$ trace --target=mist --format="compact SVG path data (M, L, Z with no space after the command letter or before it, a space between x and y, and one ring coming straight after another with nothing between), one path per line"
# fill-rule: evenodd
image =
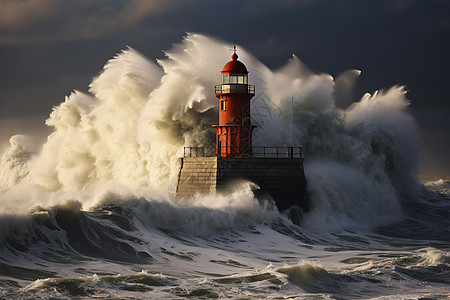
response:
M165 58L153 62L134 49L127 48L106 63L103 69L91 82L88 93L74 91L53 109L45 123L52 131L43 143L30 142L25 136L14 136L2 155L0 165L0 183L2 211L12 213L24 212L36 205L49 206L71 199L79 200L85 210L96 204L105 194L113 192L126 197L139 197L172 203L178 169L178 159L182 154L182 146L214 145L214 132L210 125L217 123L217 100L214 96L213 87L220 82L220 71L231 55L229 43L202 34L188 33L182 42L165 51ZM400 197L409 197L417 185L414 178L418 159L419 140L414 119L410 115L404 86L397 86L372 94L367 94L355 102L351 92L359 71L350 70L336 80L329 74L314 74L294 54L281 69L271 70L242 47L237 45L239 59L245 63L250 72L249 83L256 85L256 96L252 101L252 124L259 126L255 130L253 144L271 146L291 144L290 126L291 98L293 103L294 146L304 146L306 179L312 210L306 217L307 225L323 227L346 226L360 222L369 228L401 217Z

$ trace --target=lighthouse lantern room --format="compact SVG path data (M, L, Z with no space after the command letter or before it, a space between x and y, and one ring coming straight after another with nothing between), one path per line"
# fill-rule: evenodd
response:
M256 126L251 125L250 104L250 100L255 94L255 90L254 86L248 84L248 72L246 66L240 61L238 61L238 56L236 53L236 47L234 47L234 52L231 57L233 59L224 65L222 72L222 84L215 86L215 94L219 101L219 125L212 125L216 130L216 157L234 157L251 156L252 152L252 131Z

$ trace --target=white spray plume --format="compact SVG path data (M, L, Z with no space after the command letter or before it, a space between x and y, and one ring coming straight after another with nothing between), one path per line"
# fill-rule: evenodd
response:
M22 193L22 198L26 198L25 185L66 201L65 192L86 204L99 194L112 190L138 197L171 198L163 195L173 191L183 146L214 145L214 131L210 125L217 123L217 100L214 95L214 84L220 84L220 70L230 58L230 44L199 34L187 34L182 43L165 52L167 57L152 63L130 47L108 62L101 73L91 82L89 95L75 91L54 109L46 123L55 129L37 155L16 138L12 138L11 147L2 155L0 168L1 200L6 207L15 208L10 194ZM290 126L291 98L293 102L294 147L303 145L306 156L305 161L306 175L312 210L305 223L321 227L350 226L356 222L362 222L369 226L380 224L399 216L400 206L396 191L405 191L411 183L417 160L418 138L414 122L407 110L408 103L403 87L394 87L386 91L366 96L343 111L335 106L335 80L329 74L314 74L294 55L282 69L272 71L242 48L237 46L239 59L244 62L250 72L249 83L256 85L256 96L252 101L252 123L258 126L255 130L254 145L291 145ZM39 202L44 202L55 197L41 196ZM351 75L356 78L360 71L350 70Z

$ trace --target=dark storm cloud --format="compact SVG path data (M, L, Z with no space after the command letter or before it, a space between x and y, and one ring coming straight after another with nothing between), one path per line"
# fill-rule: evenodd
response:
M445 0L396 0L364 1L342 0L272 0L222 1L200 0L189 1L161 0L83 0L71 1L49 0L0 0L0 120L13 117L17 118L48 115L52 106L60 102L74 89L86 91L91 78L99 72L106 61L129 44L152 59L163 57L162 50L171 48L171 44L179 42L186 32L198 32L216 36L245 47L270 68L279 68L295 53L313 72L330 74L340 82L336 94L340 105L345 106L361 97L364 93L390 87L397 84L406 85L412 111L428 138L433 137L432 145L441 144L437 148L449 148L450 134L450 77L448 73L450 66L450 2ZM363 71L358 78L352 78L351 68ZM448 156L441 151L433 150L435 155ZM356 82L355 87L347 83Z
M0 0L0 44L7 44L33 43L47 41L68 41L101 38L132 28L143 19L150 16L163 13L173 5L174 1L170 0L133 0L125 1L115 0L111 1L103 0L85 0L69 1L47 0L25 0L21 1L11 0Z
M23 1L5 0L0 1L0 30L8 30L16 32L29 26L38 20L51 15L57 1L51 0L27 0Z

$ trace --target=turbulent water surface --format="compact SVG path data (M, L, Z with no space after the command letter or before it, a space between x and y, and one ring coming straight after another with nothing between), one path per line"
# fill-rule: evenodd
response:
M90 85L89 93L74 92L52 111L46 122L54 130L41 145L24 135L13 135L0 157L0 298L83 298L141 299L146 298L197 298L396 299L450 299L450 182L445 179L418 182L415 177L419 143L415 122L408 111L408 101L403 87L398 86L351 100L351 88L361 71L351 69L335 79L327 74L313 74L295 55L280 70L271 70L239 46L237 53L250 71L249 81L256 86L256 96L252 101L252 123L256 125L253 145L290 145L291 100L293 96L294 144L304 146L307 187L311 209L303 215L301 226L294 225L285 213L278 212L270 199L254 199L251 182L242 182L227 194L198 195L190 199L174 198L179 157L183 146L214 145L214 132L210 125L217 123L217 102L212 87L220 82L220 69L230 59L229 45L201 34L188 34L182 42L166 52L166 58L153 63L130 47L110 60ZM352 104L345 108L337 108L338 101Z

